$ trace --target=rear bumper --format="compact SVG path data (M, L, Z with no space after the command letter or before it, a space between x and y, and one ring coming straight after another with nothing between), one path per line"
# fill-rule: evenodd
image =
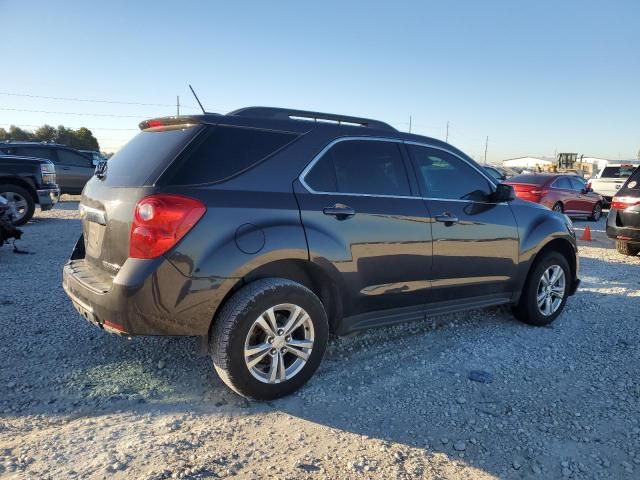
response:
M128 259L113 278L94 267L83 258L72 259L63 267L63 287L76 309L87 321L110 332L125 335L156 335L199 336L208 335L213 315L222 299L228 282L223 279L194 279L184 276L164 257L151 260Z
M616 210L611 210L607 218L606 233L608 237L617 240L626 241L633 244L640 244L640 228L636 228L618 225L618 215Z
M56 187L51 188L41 189L37 189L38 203L42 210L49 210L55 206L58 202L60 197L60 189Z

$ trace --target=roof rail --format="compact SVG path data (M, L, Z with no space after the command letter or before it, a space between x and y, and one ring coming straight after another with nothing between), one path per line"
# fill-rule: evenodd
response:
M342 125L367 127L382 130L396 131L395 128L384 122L365 118L333 114L310 111L281 108L267 107L247 107L227 113L228 115L237 116L267 118L285 120L298 120L337 124Z

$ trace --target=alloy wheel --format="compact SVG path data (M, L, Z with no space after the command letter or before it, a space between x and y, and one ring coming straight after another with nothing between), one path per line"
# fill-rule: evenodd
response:
M312 320L306 311L300 306L293 304L279 304L268 309L255 320L248 332L245 343L244 352L245 363L252 376L261 382L271 384L284 382L291 379L302 370L309 358L314 345L314 329Z
M15 212L15 216L13 219L14 222L18 222L27 214L28 210L28 203L27 199L17 192L7 191L5 192L1 192L0 195L4 197L8 201L9 205L13 208Z
M560 307L564 298L566 289L566 279L564 271L559 265L552 265L545 270L539 282L537 290L537 304L540 311L544 316L549 316L556 312Z

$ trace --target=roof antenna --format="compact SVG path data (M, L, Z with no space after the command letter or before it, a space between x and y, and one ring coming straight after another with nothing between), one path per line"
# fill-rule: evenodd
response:
M207 113L201 103L192 86L189 83L189 87L192 93L199 105L204 115L205 114Z

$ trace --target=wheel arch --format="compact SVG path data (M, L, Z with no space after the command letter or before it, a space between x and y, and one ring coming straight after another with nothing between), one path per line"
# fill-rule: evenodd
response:
M570 268L572 287L577 278L578 262L575 248L569 240L565 238L555 238L543 245L531 259L528 265L527 273L522 284L522 288L518 291L518 299L522 289L527 283L534 268L537 262L549 252L557 252L563 255L566 259Z
M20 177L8 176L0 176L0 184L11 184L19 186L26 189L30 194L35 204L39 203L35 186L35 183L32 183L30 178L29 180Z
M224 296L218 305L214 314L208 331L211 332L217 316L226 302L241 288L257 280L268 278L280 278L289 280L303 285L316 294L325 308L331 332L335 332L342 317L343 307L339 289L336 282L332 280L332 276L316 263L307 260L297 259L283 259L274 261L261 265L240 277Z

